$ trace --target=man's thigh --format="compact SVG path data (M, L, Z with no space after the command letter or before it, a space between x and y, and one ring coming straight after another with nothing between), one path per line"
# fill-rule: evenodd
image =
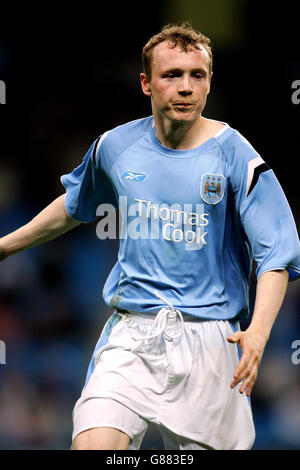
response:
M122 404L108 398L87 398L81 397L76 404L73 413L74 428L73 433L73 443L72 448L76 449L81 448L96 449L119 450L123 449L138 450L148 427L148 423L144 419Z
M78 434L75 438L72 445L72 450L127 450L130 442L130 437L125 433L117 429L107 427L89 429Z

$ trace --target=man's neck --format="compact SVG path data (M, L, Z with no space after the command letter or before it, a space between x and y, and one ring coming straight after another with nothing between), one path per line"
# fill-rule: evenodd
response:
M197 141L198 143L201 126L201 116L195 121L191 123L178 122L174 122L166 119L160 116L154 116L156 135L157 138L163 146L174 149L185 150L193 148L198 146Z
M216 134L223 126L221 123L207 119L201 116L195 121L191 123L173 122L169 120L161 119L157 116L154 116L155 128L155 134L158 140L163 146L177 150L189 150L197 147L201 145Z

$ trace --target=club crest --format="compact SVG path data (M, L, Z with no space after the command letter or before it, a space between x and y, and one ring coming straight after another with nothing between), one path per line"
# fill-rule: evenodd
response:
M224 195L225 191L225 179L224 175L214 174L204 174L201 179L200 193L202 200L208 204L213 205L219 203L222 199Z

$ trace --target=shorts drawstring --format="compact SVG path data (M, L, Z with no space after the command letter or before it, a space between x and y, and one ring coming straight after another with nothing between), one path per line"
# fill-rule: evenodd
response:
M145 336L140 337L136 337L132 336L133 339L137 341L140 340L148 340L153 339L157 337L162 333L164 333L165 337L170 340L176 339L181 335L184 328L184 322L182 314L179 310L175 309L171 303L170 303L155 290L155 295L169 307L164 307L160 309L154 320L149 333ZM180 330L178 334L172 335L166 331L167 323L175 323L178 314L180 321Z

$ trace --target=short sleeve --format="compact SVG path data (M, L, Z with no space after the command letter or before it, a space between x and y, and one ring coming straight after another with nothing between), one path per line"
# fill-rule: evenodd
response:
M283 190L273 171L255 151L246 140L235 148L235 156L231 176L236 205L242 225L251 246L253 257L257 264L256 274L258 278L263 272L280 269L287 269L289 273L289 280L294 280L300 277L300 244L296 226L292 212Z
M101 166L97 155L97 166L95 162L95 153L99 139L97 139L91 146L84 157L80 165L74 169L71 173L67 174L61 176L61 182L66 190L66 212L75 220L86 223L95 221L98 218L96 214L98 206L104 203L111 204L116 208L116 199L113 185Z

